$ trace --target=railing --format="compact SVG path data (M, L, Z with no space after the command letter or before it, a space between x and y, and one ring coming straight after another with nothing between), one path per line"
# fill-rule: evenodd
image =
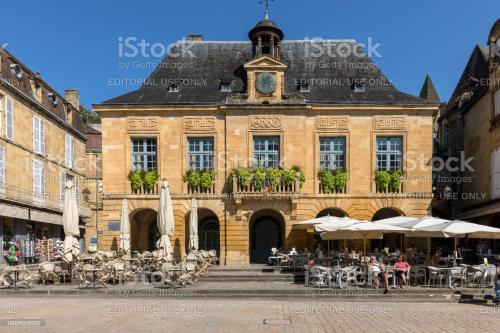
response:
M395 193L403 193L404 191L404 177L400 177L400 182L398 187L397 188L393 188L392 184L387 184L387 185L383 187L376 181L374 181L374 186L376 194L377 193L388 193L386 194Z
M280 181L276 186L272 186L268 180L265 180L260 186L251 180L247 184L243 184L239 181L238 177L233 177L232 182L232 193L244 194L265 193L274 193L281 194L288 193L286 194L294 193L298 193L300 190L300 173L297 173L295 181L290 184L286 184Z
M347 184L343 187L345 188L338 189L340 188L325 189L321 184L321 180L319 180L318 188L319 186L318 193L321 194L345 194L348 192L347 188Z
M144 185L140 186L136 188L133 187L131 181L127 181L128 183L128 188L130 189L130 193L136 195L157 195L160 193L161 185L161 181L157 181L152 187L153 188L149 188Z
M200 186L193 186L188 183L185 184L185 193L190 194L215 194L216 192L216 181L215 181L211 184L213 185L209 188L204 188Z

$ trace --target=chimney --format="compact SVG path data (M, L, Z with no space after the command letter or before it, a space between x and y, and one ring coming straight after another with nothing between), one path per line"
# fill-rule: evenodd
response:
M79 94L78 90L72 89L67 89L69 90L65 90L65 98L67 101L69 103L78 110L79 110Z
M187 36L187 41L190 42L203 42L204 40L203 35L199 34L192 34Z

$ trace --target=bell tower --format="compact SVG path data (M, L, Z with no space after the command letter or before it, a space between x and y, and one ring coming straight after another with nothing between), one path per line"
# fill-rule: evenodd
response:
M248 101L251 103L280 103L283 99L285 77L285 70L289 67L280 60L281 56L281 43L284 37L282 30L269 18L268 5L268 1L266 1L266 10L264 19L257 23L255 27L249 32L249 38L252 44L252 49L253 59L244 65L247 72L248 84Z

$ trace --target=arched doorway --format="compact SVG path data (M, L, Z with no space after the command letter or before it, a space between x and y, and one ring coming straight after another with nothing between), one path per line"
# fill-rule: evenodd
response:
M216 250L218 255L220 255L220 235L219 222L216 218L208 217L199 223L199 250Z
M215 213L209 209L203 208L198 208L198 246L199 250L216 250L218 255L220 255L220 227L219 220ZM189 245L189 228L190 212L186 216L186 236L185 240L186 248L186 252L190 252Z
M279 213L272 211L263 211L257 213L252 217L250 225L250 261L254 263L260 263L267 262L267 260L272 248L283 248L284 242L284 232L283 221Z
M328 208L319 212L316 217L318 218L321 217L329 215L329 216L340 217L346 217L347 215L344 211L338 208Z
M380 240L372 240L371 245L372 249L376 247L379 249L383 249L384 247L388 247L391 249L400 248L401 252L405 249L401 249L404 235L398 234L387 234ZM402 212L396 209L392 208L382 208L375 213L372 219L373 222L385 219L399 216L403 216Z
M156 243L160 236L157 227L157 212L151 209L141 209L130 214L131 232L131 250L140 252L145 251L152 251L156 249Z
M338 240L322 240L319 233L314 233L314 250L318 244L321 244L322 249L328 253L332 250L340 250L341 246L341 242ZM321 211L317 214L316 218L327 216L338 217L347 217L346 212L341 209L337 208L328 208ZM348 245L344 240L343 244Z
M403 216L403 214L399 211L393 208L382 208L375 213L372 219L373 222L380 220L395 217L399 216Z

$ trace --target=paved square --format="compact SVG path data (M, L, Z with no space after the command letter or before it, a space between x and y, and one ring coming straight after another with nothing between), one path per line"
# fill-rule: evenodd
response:
M83 297L51 298L15 298L3 297L0 301L0 332L142 332L276 332L483 332L498 332L500 325L500 308L491 306L469 305L454 303L361 302L309 302L289 300L281 301L268 300L186 299L167 300L140 298L87 298ZM40 324L37 322L16 322L17 327L7 327L7 320L41 320L41 327L25 327Z

